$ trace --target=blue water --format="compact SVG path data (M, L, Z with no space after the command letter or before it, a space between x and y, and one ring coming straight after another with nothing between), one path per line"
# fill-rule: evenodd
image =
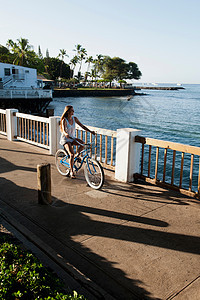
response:
M172 141L196 146L200 146L200 124L199 120L200 112L200 85L182 85L186 89L177 91L159 90L142 90L137 92L147 94L143 96L135 96L129 101L127 101L127 97L96 97L66 98L55 98L51 105L55 110L55 115L61 115L66 105L73 105L75 110L75 114L79 119L83 123L91 126L115 130L118 128L128 127L142 130L141 135L154 138Z
M199 120L200 112L200 84L186 84L181 86L185 88L176 91L164 90L142 90L137 93L144 93L147 95L134 96L129 102L126 97L101 97L63 98L55 98L51 105L55 111L55 115L61 115L66 105L73 105L75 110L75 114L81 122L87 125L114 130L127 127L141 130L140 135L153 138L196 146L200 147L200 124ZM184 167L185 172L189 172L190 157L185 156ZM184 179L184 185L187 185L187 180ZM196 179L198 171L193 175ZM195 166L198 165L198 161L195 161ZM164 84L164 86L174 86L170 85ZM152 160L155 160L153 155Z

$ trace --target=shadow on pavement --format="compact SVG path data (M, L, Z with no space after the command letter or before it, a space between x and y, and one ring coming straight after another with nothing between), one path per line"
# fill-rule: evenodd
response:
M188 253L199 254L200 244L200 238L196 236L172 233L146 228L140 228L136 226L129 226L126 224L120 224L112 223L112 218L130 221L138 223L151 225L157 227L167 227L168 223L159 220L122 213L80 205L66 203L59 199L53 199L54 206L42 206L37 203L37 190L21 187L9 180L4 178L0 178L1 199L27 216L31 219L47 232L54 236L54 238L61 242L63 246L60 250L65 258L78 269L111 294L118 299L123 299L125 294L127 299L154 299L148 291L143 287L144 283L138 280L134 280L128 277L122 269L118 268L115 261L109 261L104 257L93 252L85 245L81 239L78 241L73 238L77 236L86 236L86 238L97 237L122 241L126 241L174 250ZM1 158L0 162L1 168L1 173L11 171L17 169L31 171L35 172L35 168L21 168L10 163ZM146 192L140 188L133 190L137 190L148 198L147 201L151 201L152 194L160 198L166 192L162 192L157 195L151 191ZM87 214L94 214L100 216L110 217L109 222L98 220L94 220ZM119 195L120 191L127 189L120 189L120 185L112 189L109 185L109 190L104 189L104 193L115 193ZM74 253L68 256L67 253Z

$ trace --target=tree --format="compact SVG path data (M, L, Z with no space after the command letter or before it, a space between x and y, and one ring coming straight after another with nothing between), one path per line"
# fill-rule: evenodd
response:
M141 78L142 74L138 67L136 63L132 62L130 62L128 63L129 69L128 67L127 77L125 78L130 79L135 79L137 80Z
M87 52L85 48L81 48L79 58L80 66L79 67L79 71L81 74L82 61L86 59L85 58L87 54Z
M48 48L47 47L46 54L46 58L49 58L50 57Z
M38 56L41 60L43 57L40 46L39 44L38 49Z
M62 62L60 59L51 57L47 57L49 58L44 58L44 63L46 67L46 71L48 72L49 76L50 79L54 80L59 77L60 77L60 70ZM68 65L63 62L62 70L63 74L63 78L69 79L70 77L70 69L69 65Z
M101 76L103 74L104 70L104 65L105 61L104 60L104 56L101 54L95 56L98 58L96 60L96 64L97 74L99 74Z
M11 52L14 54L15 58L13 62L13 63L18 64L22 66L27 66L28 64L28 58L29 52L32 48L32 47L29 43L28 39L22 38L18 39L17 38L17 43L13 42L13 40L9 39L7 43L8 48L11 48Z
M76 56L79 57L81 49L82 49L82 45L78 44L76 46L75 44L75 49L72 50L75 51L76 51Z
M7 63L12 64L15 58L14 54L11 54L7 47L6 47L2 45L0 45L0 62L5 63Z
M29 51L28 58L28 63L27 65L28 67L37 69L37 72L41 74L45 71L45 69L44 60L37 55L36 54L33 50L31 51Z
M127 66L124 60L118 57L114 57L114 58L107 57L104 63L105 65L105 71L103 75L103 78L110 81L110 87L113 80L117 80L117 81L121 80L125 78L127 74Z
M93 57L91 56L89 56L87 57L85 62L88 64L87 68L87 72L91 71L90 70L90 66L92 62L93 64Z
M70 63L71 66L72 64L71 75L70 77L71 79L74 75L74 71L76 66L78 62L79 61L78 56L75 55L71 60Z
M85 61L88 65L87 67L87 71L85 73L84 81L87 81L88 76L90 76L90 71L89 73L90 69L91 62L92 64L93 62L93 57L92 56L88 56Z
M81 46L83 45L78 44L76 46L75 44L75 49L72 50L75 51L76 51L76 55L75 56L78 61L75 63L77 64L77 62L79 62L80 63L79 67L78 76L77 74L78 78L82 78L81 75L81 71L82 63L85 58L87 54L87 53L86 49Z
M136 79L136 80L140 78L142 74L139 69L137 65L138 64L132 63L134 62L127 63L122 59L118 57L114 57L114 58L107 57L105 60L104 64L105 66L105 71L103 74L103 78L108 79L108 78L120 82L120 86L121 86L122 80L127 79Z
M67 53L65 49L60 49L60 54L59 52L58 58L61 57L61 61L62 61L60 69L60 77L62 77L62 69L64 61L64 58L65 56L68 57Z
M6 54L6 55L10 53L8 49L9 48L4 47L6 46L0 45L0 54Z

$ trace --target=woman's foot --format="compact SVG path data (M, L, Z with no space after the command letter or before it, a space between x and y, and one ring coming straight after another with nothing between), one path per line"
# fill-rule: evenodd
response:
M73 171L72 173L71 171L70 176L72 179L76 179L76 177Z

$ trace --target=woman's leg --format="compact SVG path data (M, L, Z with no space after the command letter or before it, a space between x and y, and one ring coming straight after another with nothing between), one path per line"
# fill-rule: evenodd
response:
M80 138L79 140L77 137L75 141L73 141L73 145L75 145L79 146L77 151L76 156L78 156L80 152L84 149L84 143L85 145L84 140L83 142ZM80 145L81 144L83 145Z
M73 170L74 158L74 152L73 147L71 143L66 143L64 146L68 152L70 156L70 174L74 175L72 174L74 174Z

